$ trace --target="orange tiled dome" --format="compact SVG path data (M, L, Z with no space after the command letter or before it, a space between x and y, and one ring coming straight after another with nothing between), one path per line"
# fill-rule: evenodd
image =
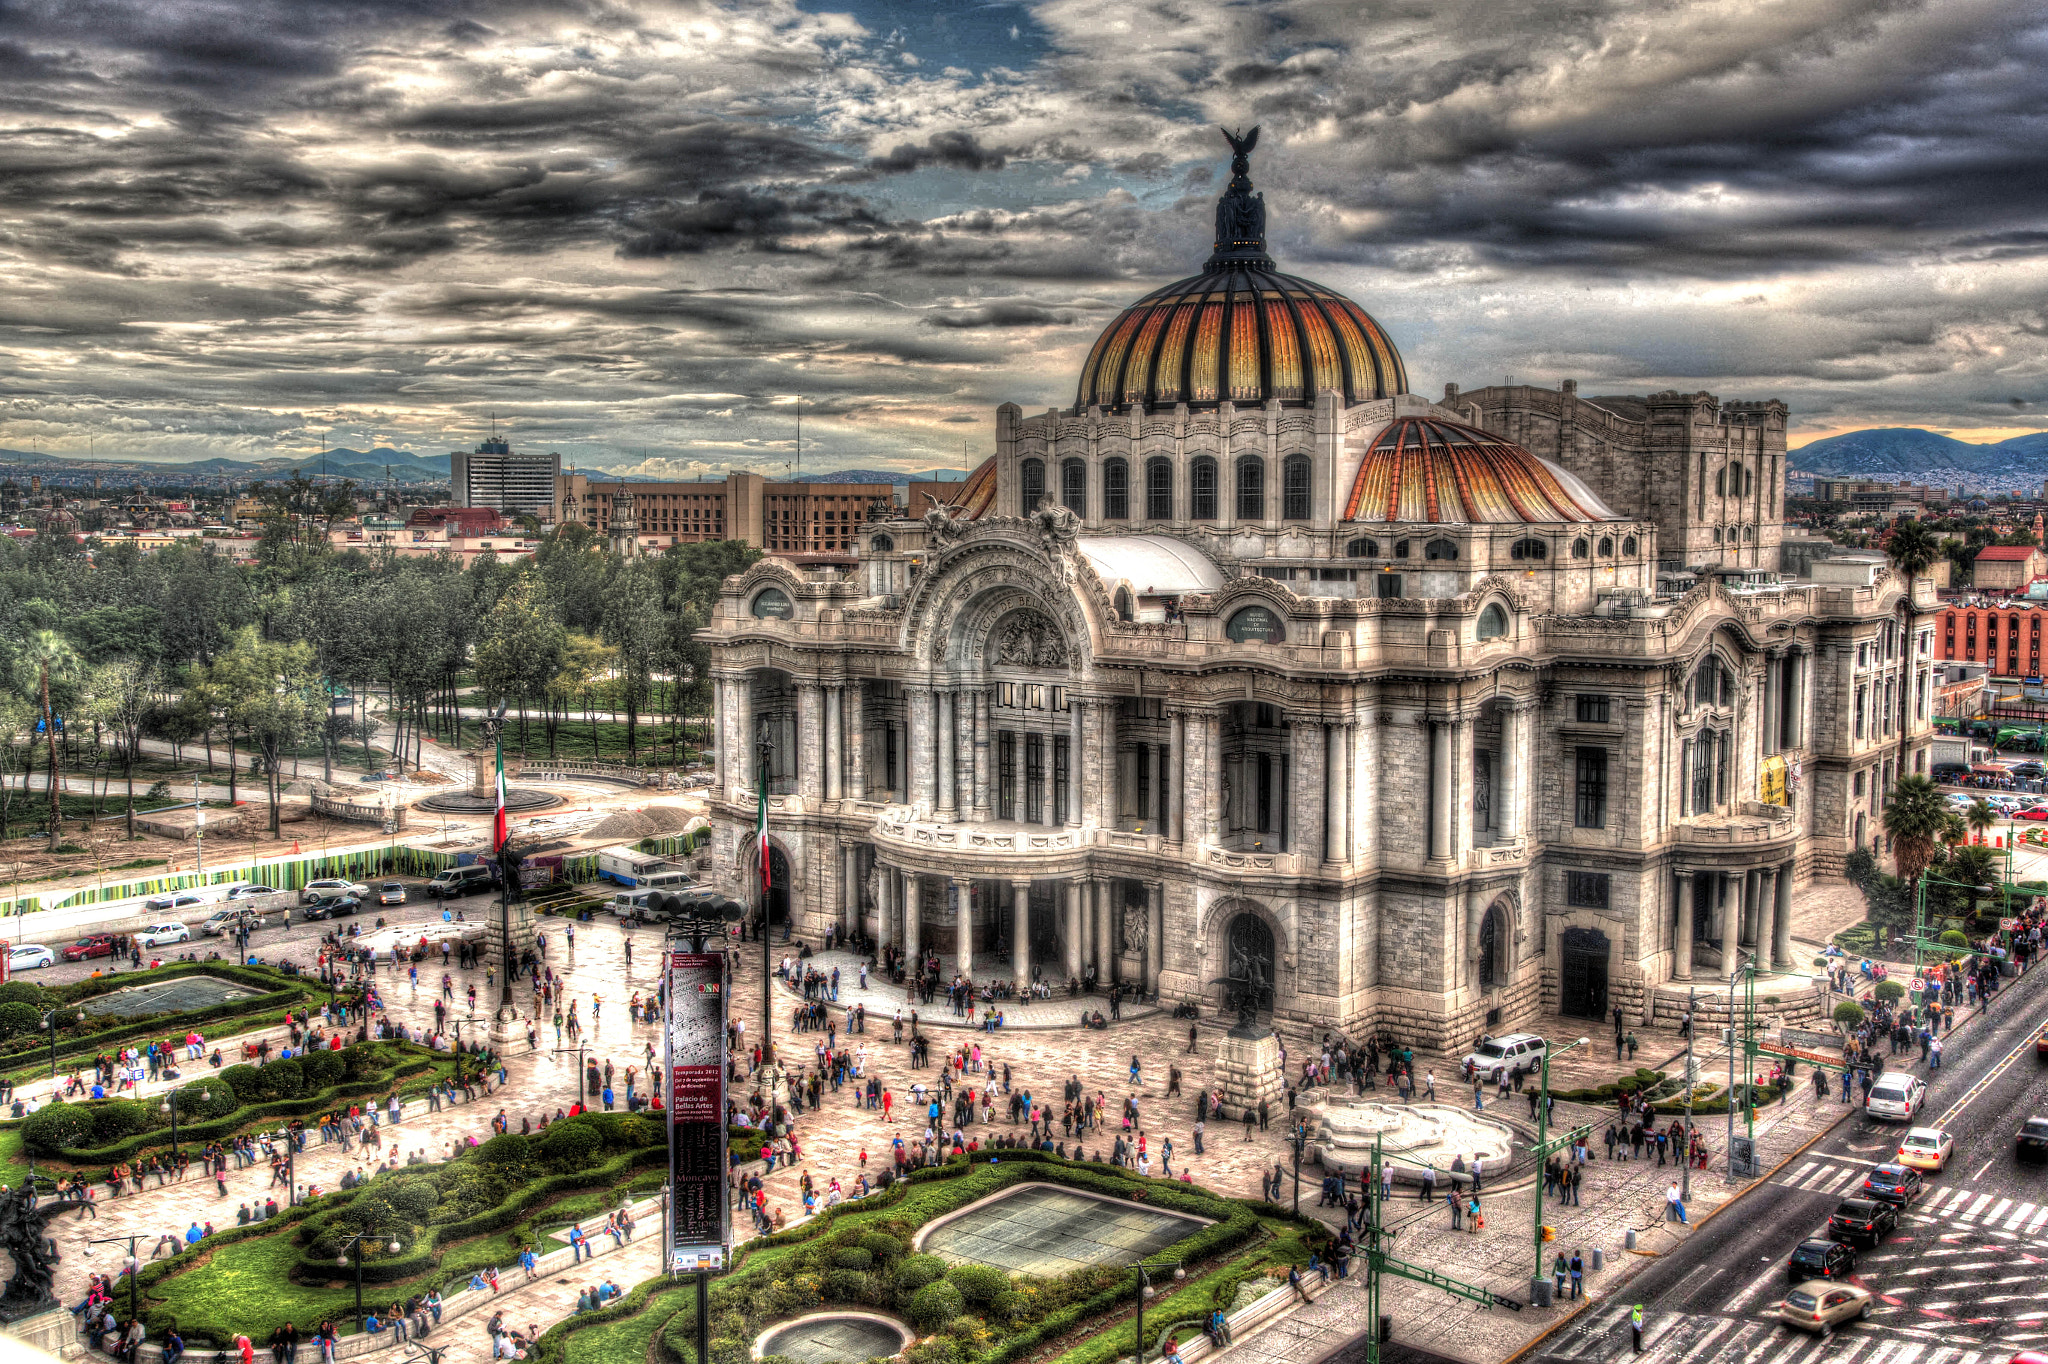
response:
M1562 468L1492 433L1454 422L1406 416L1387 425L1363 458L1345 507L1344 520L1422 523L1533 523L1582 522L1620 519L1582 481Z

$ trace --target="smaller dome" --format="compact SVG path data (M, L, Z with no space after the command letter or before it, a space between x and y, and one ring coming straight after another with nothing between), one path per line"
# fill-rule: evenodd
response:
M1343 519L1348 522L1433 523L1441 524L1586 522L1622 519L1575 475L1497 435L1452 421L1406 416L1389 423L1367 451L1352 486Z

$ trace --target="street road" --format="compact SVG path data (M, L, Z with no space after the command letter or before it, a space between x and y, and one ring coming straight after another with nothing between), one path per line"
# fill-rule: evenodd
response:
M1992 1018L1956 1035L1932 1081L1920 1125L1945 1127L1956 1137L1955 1155L1902 1217L1897 1235L1861 1254L1850 1280L1877 1295L1872 1317L1825 1338L1780 1327L1773 1314L1789 1283L1783 1266L1800 1240L1823 1235L1826 1219L1840 1198L1857 1190L1869 1167L1890 1157L1905 1126L1850 1118L1619 1291L1543 1344L1531 1364L1599 1364L1626 1359L1665 1364L1742 1360L1746 1364L2001 1364L2020 1349L2048 1346L2048 1167L2016 1163L2013 1137L2024 1118L2048 1111L2032 1039L2048 1024L2048 973L2038 969L2005 985L1992 1001ZM1644 1354L1633 1355L1628 1309L1640 1301L1646 1309Z

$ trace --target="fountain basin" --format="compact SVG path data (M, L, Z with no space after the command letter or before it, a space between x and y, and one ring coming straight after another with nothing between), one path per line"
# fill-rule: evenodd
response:
M751 1353L756 1360L769 1355L789 1357L805 1364L862 1364L870 1358L896 1356L916 1338L907 1326L880 1314L846 1311L815 1313L770 1327L755 1340Z
M1329 1172L1364 1177L1369 1171L1376 1136L1382 1144L1382 1160L1393 1169L1396 1181L1419 1184L1424 1167L1436 1168L1440 1180L1458 1156L1468 1164L1477 1155L1488 1170L1505 1173L1517 1134L1511 1126L1480 1113L1443 1104L1389 1104L1366 1098L1336 1095L1312 1105L1314 1136L1312 1145L1319 1163Z
M930 1224L914 1240L913 1249L959 1263L981 1263L1004 1271L1050 1278L1098 1264L1122 1265L1140 1260L1199 1231L1209 1219L1050 1184L1024 1183L984 1198Z

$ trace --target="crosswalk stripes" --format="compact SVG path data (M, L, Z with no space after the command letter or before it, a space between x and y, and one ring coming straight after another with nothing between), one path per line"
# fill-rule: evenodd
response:
M1887 1336L1854 1325L1830 1336L1781 1329L1774 1318L1652 1313L1646 1326L1644 1353L1635 1355L1626 1328L1630 1303L1617 1301L1594 1309L1569 1345L1544 1351L1548 1358L1582 1360L1589 1364L1995 1364L1995 1352Z
M1860 1186L1867 1170L1862 1165L1846 1165L1823 1159L1809 1159L1801 1167L1779 1181L1785 1186L1809 1191L1842 1195Z
M2048 1227L2048 1204L2018 1201L1993 1194L1979 1194L1967 1188L1948 1187L1933 1190L1912 1210L1923 1215L1938 1218L1943 1222L1971 1225L2031 1236Z

